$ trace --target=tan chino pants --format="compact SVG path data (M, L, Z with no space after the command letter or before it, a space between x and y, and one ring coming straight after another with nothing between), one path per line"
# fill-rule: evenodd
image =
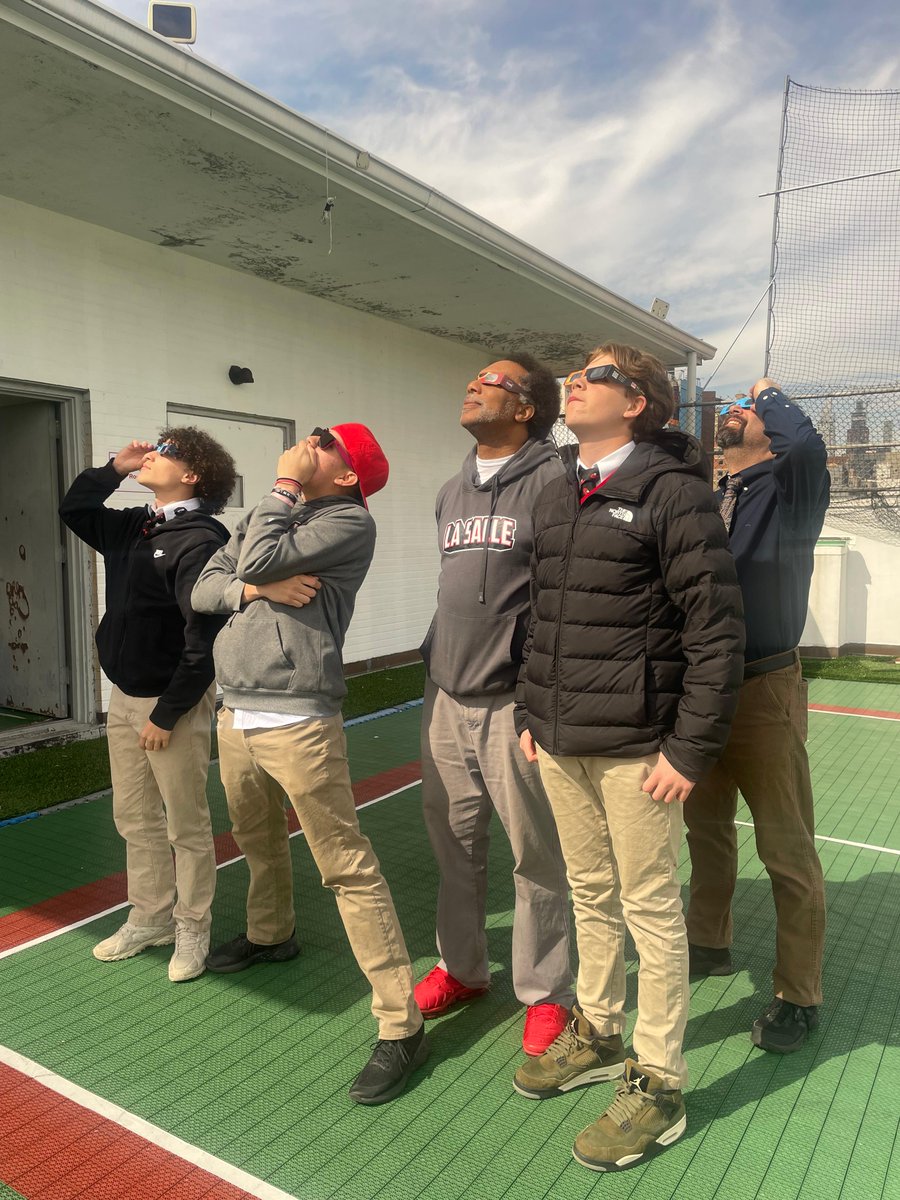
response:
M633 1033L634 1053L642 1068L662 1079L669 1088L683 1088L688 1078L682 1046L689 1005L688 948L677 870L682 824L681 804L657 802L640 789L659 758L555 757L537 748L541 775L557 824L573 898L579 959L577 990L579 1007L601 1036L625 1033L625 927L631 932L639 957L637 1021Z
M113 687L107 721L107 735L113 790L113 815L117 829L126 842L128 898L132 908L128 921L139 927L165 926L174 919L197 931L209 930L216 877L214 844L206 792L215 692L213 684L198 704L179 719L164 750L144 751L138 741L158 698L133 697Z
M251 878L247 907L247 937L256 944L271 945L288 939L295 926L292 868L284 799L286 793L296 813L325 887L333 891L347 936L358 964L372 987L372 1008L382 1039L395 1040L409 1036L422 1025L422 1017L414 999L411 965L392 899L371 844L361 832L352 792L341 716L305 721L273 729L234 730L232 711L222 708L218 724L220 764L235 839L247 860Z

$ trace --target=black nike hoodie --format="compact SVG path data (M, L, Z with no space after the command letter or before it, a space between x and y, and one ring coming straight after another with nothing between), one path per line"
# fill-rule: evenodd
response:
M122 480L111 464L85 470L76 478L60 505L59 513L66 526L104 557L106 580L106 611L95 634L100 664L110 680L129 696L160 697L149 719L162 729L173 729L178 719L200 700L214 679L212 645L226 618L195 612L190 603L191 591L208 558L229 539L227 527L198 508L154 526L146 535L142 531L148 516L147 505L121 510L106 508L104 501L118 488Z

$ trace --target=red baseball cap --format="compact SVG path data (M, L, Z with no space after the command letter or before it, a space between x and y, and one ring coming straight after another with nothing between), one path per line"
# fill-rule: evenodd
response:
M350 464L358 478L358 483L366 508L368 497L382 489L388 481L389 471L388 461L382 449L369 428L361 423L347 423L331 426L331 431L340 437Z

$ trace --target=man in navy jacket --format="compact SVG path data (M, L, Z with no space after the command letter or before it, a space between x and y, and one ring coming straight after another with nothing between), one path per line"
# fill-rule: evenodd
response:
M813 801L806 748L807 698L797 648L805 622L815 546L830 498L825 443L806 414L789 400L769 378L754 384L749 397L722 409L718 437L728 474L719 482L720 510L729 532L743 597L747 634L744 681L727 746L718 764L696 785L684 808L692 866L690 905L687 918L692 974L727 975L733 973L731 902L737 875L736 801L739 788L751 811L758 853L771 879L777 915L776 965L773 975L775 999L753 1026L752 1041L762 1049L784 1053L800 1048L818 1023L825 916L823 872L815 849Z

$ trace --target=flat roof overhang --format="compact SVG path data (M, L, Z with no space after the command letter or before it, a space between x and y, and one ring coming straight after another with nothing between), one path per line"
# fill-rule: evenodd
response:
M143 28L87 0L0 0L0 110L4 116L0 153L0 194L153 243L493 353L528 349L561 373L579 364L584 352L599 341L616 340L639 345L670 366L682 365L693 351L700 362L714 357L715 348L608 291L372 155L363 158L359 148ZM336 196L331 254L328 227L322 222L327 171L329 193Z

